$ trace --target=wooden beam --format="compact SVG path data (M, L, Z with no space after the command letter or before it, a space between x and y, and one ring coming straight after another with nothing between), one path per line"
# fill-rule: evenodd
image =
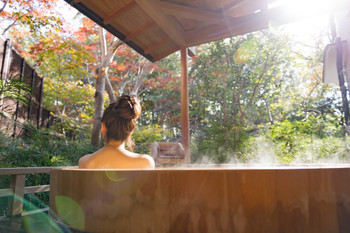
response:
M180 47L181 47L185 46L184 31L180 24L178 23L176 19L171 16L164 14L161 10L159 6L161 1L157 0L135 0L138 5L143 9L145 13L149 15L150 19L151 17L165 33Z
M227 5L222 11L224 13L228 12L229 11L240 6L244 1L245 3L245 0L237 0L235 1L234 1Z
M25 177L27 175L22 174L20 175L13 175L12 174L10 187L13 191L13 195L9 197L8 202L7 216L10 217L21 215L23 211L23 199L24 195Z
M13 189L9 188L5 189L0 189L0 197L5 197L14 195L13 194Z
M162 45L167 43L171 41L172 40L168 37L167 37L163 38L163 39L159 41L154 43L150 46L145 49L144 48L144 53L146 54L150 54L152 51L158 47L162 46Z
M50 191L50 185L40 185L38 186L34 186L24 187L24 194L33 193L37 193L46 192Z
M123 7L119 9L117 9L104 17L103 18L104 24L108 24L109 23L114 19L119 16L120 16L124 13L128 11L137 5L136 4L134 1L132 1Z
M168 2L161 1L160 4L161 9L167 14L186 18L205 22L219 23L223 23L225 21L225 17L222 14L213 12L206 10L181 5ZM228 17L232 19L234 18Z
M22 168L1 168L0 171L0 175L7 175L24 174L29 174L46 173L50 173L51 170L55 168L67 168L65 167L24 167Z
M190 162L190 144L189 123L189 110L188 89L188 78L187 57L187 48L181 48L181 123L182 129L181 127L182 139L182 144L184 148L185 152L185 163L189 164Z
M155 25L157 24L153 21L150 22L138 28L126 35L126 41L128 41L133 39L139 35Z

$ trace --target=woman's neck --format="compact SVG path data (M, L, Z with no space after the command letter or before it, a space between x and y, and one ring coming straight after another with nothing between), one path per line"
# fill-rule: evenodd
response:
M113 140L109 140L109 142L104 146L107 147L112 147L116 149L125 150L125 142Z

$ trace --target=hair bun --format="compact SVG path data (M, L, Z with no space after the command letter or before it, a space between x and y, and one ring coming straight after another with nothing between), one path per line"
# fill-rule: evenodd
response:
M136 119L140 116L141 112L141 107L136 97L135 96L123 95L118 98L117 104L115 107L119 113L122 118L129 120Z

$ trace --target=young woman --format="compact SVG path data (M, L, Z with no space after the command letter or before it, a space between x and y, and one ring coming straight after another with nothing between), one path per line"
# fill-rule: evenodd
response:
M79 168L92 169L153 169L155 166L154 160L148 155L142 155L125 150L125 142L132 152L132 144L131 135L136 125L136 121L141 113L141 107L139 101L134 96L123 95L115 102L110 104L104 111L101 122L101 135L106 141L106 145L101 149L92 154L84 155L79 161Z

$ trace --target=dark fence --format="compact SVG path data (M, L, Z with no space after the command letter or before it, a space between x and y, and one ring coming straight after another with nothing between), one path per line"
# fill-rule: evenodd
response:
M12 77L15 77L21 80L29 86L32 94L25 96L28 100L29 104L26 105L18 101L0 98L0 111L4 113L6 108L7 117L0 116L0 130L5 133L15 135L19 133L21 129L17 126L28 121L37 126L37 128L46 127L53 123L53 118L48 110L44 109L42 106L43 91L44 83L44 78L39 76L35 70L26 62L24 58L20 55L12 48L10 40L0 37L0 74L2 79L6 80Z

